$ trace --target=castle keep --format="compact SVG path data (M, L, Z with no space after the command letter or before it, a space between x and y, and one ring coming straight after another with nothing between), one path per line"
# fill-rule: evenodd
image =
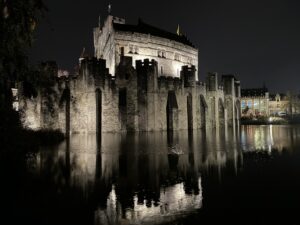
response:
M29 96L24 95L26 85L22 84L19 92L20 112L24 126L35 129L47 128L52 129L59 129L64 132L71 133L146 131L179 130L227 126L234 126L239 123L240 115L240 82L232 75L223 75L220 82L216 73L209 73L204 84L198 80L198 51L185 36L164 31L139 21L138 25L129 25L122 19L109 15L103 26L94 29L95 57L86 57L82 56L79 60L79 73L76 75L57 78L57 67L55 63L45 63L42 68L44 76L48 76L48 82L40 82L36 90L36 94Z

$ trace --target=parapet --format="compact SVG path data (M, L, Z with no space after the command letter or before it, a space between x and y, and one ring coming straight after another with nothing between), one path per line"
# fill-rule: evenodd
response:
M192 66L182 66L181 75L182 79L183 77L184 83L184 87L192 87L196 86L196 68L193 64Z
M207 77L206 78L206 83L207 87L206 85L208 91L217 91L218 89L218 74L215 72L211 73L208 73Z
M94 57L90 58L85 58L81 59L79 67L79 76L82 76L86 75L96 77L96 76L100 76L104 77L105 75L109 74L109 71L107 67L106 69L106 61L103 59L98 59Z
M137 71L141 70L154 71L157 69L157 62L153 59L151 60L147 59L142 60L144 61L140 60L136 60L136 67Z
M151 61L148 59L144 59L146 60L137 60L136 63L136 70L138 78L138 86L146 91L148 90L148 88L152 89L152 90L156 89L156 80L158 76L157 73L157 63L156 61L152 59Z
M158 77L158 88L160 89L173 90L182 88L183 81L182 79L178 77L165 76L162 76Z
M88 57L84 58L81 58L80 61L79 74L82 74L83 72L83 70L88 70L86 71L90 73L88 74L91 74L95 76L99 74L104 74L109 71L108 70L106 67L106 60L102 59L98 59L94 57Z
M236 78L235 76L231 74L226 74L228 75L222 75L222 81L224 89L224 94L227 95L232 95L237 97L240 96L240 83Z
M108 68L106 68L106 60L102 59L98 59L94 57L86 57L80 59L79 68L79 74L77 78L75 78L84 83L82 83L83 86L79 88L83 88L87 86L86 85L90 87L93 86L99 87L103 87L107 85L111 85L111 76L109 72Z

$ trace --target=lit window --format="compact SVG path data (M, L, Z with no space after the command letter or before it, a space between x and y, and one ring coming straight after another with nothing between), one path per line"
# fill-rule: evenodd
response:
M241 102L241 108L244 109L246 108L246 102L247 101L243 100Z
M259 100L254 100L254 109L259 109Z
M249 100L247 104L248 107L251 108L252 108L252 100Z
M260 104L263 104L264 103L263 100L260 100Z

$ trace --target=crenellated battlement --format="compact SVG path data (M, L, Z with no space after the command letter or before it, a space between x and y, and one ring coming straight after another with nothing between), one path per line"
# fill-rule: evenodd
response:
M27 99L22 100L21 108L23 112L24 124L37 128L58 128L68 133L85 132L111 132L192 129L218 126L225 123L228 117L228 124L233 125L237 123L239 114L237 110L239 104L238 99L240 95L240 83L233 75L222 76L222 81L219 85L217 73L209 73L205 83L197 80L197 71L195 66L181 66L180 77L170 76L158 76L158 62L152 59L136 60L134 69L131 56L122 56L120 62L115 69L115 76L111 75L106 67L106 60L92 57L79 58L79 74L75 76L63 77L53 80L53 74L56 70L53 63L45 64L42 71L47 72L46 77L50 76L53 84L49 93L44 91L39 93L35 100Z
M90 57L83 51L79 60L79 69L74 76L62 73L63 78L57 78L57 66L52 61L42 65L43 70L38 71L40 76L34 76L31 80L32 85L25 82L22 88L28 92L21 97L20 108L23 125L37 129L46 128L50 129L57 128L67 133L112 132L143 131L153 131L194 129L220 126L225 124L234 125L239 121L239 113L240 83L231 75L222 76L222 82L219 82L217 73L209 73L204 83L199 81L198 72L198 50L185 36L165 31L140 21L135 25L126 24L125 20L109 15L104 23L94 29L94 57ZM35 79L41 79L37 85L33 85ZM21 89L19 93L25 93Z
M79 76L86 76L86 75L95 77L98 76L103 76L103 77L108 74L109 74L109 70L106 67L106 61L103 59L98 59L94 57L88 57L84 58L81 58L79 62Z
M182 79L177 77L164 76L160 76L159 78L158 76L158 89L163 90L163 89L168 90L174 90L181 89L182 87Z
M157 69L157 61L153 60L155 59L148 60L150 59L145 59L143 60L136 60L135 62L136 66L136 70L153 71L154 73Z
M181 75L182 79L183 77L184 83L184 87L195 87L196 85L196 68L193 64L192 66L182 66Z
M74 88L82 89L91 88L110 88L114 87L114 80L115 80L109 72L108 68L106 66L106 61L103 59L98 59L94 57L87 57L83 58L80 58L79 65L79 75L75 78L75 82L79 84Z

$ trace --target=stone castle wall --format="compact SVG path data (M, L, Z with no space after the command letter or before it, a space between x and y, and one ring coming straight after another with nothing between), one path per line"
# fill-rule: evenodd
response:
M205 84L198 81L198 51L184 36L173 34L148 25L153 32L143 32L143 28L132 31L129 27L141 28L142 22L135 26L125 24L125 20L109 15L103 25L94 29L94 37L95 57L91 58L82 55L79 62L79 75L57 78L57 67L55 63L44 64L40 72L40 81L30 86L35 89L31 95L26 94L27 84L20 84L19 93L21 118L24 126L34 129L58 129L66 133L136 132L143 131L182 130L204 129L213 127L234 126L239 123L240 113L240 83L231 75L222 76L221 83L216 73L208 74Z
M121 132L129 132L196 129L223 126L227 125L233 126L239 122L239 101L240 95L239 82L232 76L222 76L222 82L224 88L219 85L217 74L209 74L205 84L196 80L196 66L182 66L179 77L159 76L158 62L148 59L135 61L135 69L131 57L122 56L114 77L109 74L105 60L93 58L81 59L79 75L55 80L51 85L38 87L38 95L30 98L20 96L20 109L23 125L33 129L59 129L64 132L69 133Z
M132 57L133 67L135 67L135 60L142 60L147 58L150 60L154 59L157 63L158 67L158 74L161 76L171 76L180 77L181 67L185 65L195 65L197 71L198 69L198 51L196 48L171 40L157 36L135 32L130 32L114 30L112 24L117 22L125 24L125 21L119 19L109 15L103 27L100 29L99 27L94 29L94 36L95 56L98 58L102 58L106 60L110 73L114 76L116 72L116 65L120 64L121 55Z
M116 50L115 62L117 65L120 61L121 49L124 48L124 55L132 57L134 62L137 60L142 60L146 58L157 61L158 69L158 74L161 76L171 76L180 77L181 67L185 65L194 65L198 70L198 53L197 49L191 47L174 41L147 34L124 32L115 32L114 36L115 40L115 52Z

